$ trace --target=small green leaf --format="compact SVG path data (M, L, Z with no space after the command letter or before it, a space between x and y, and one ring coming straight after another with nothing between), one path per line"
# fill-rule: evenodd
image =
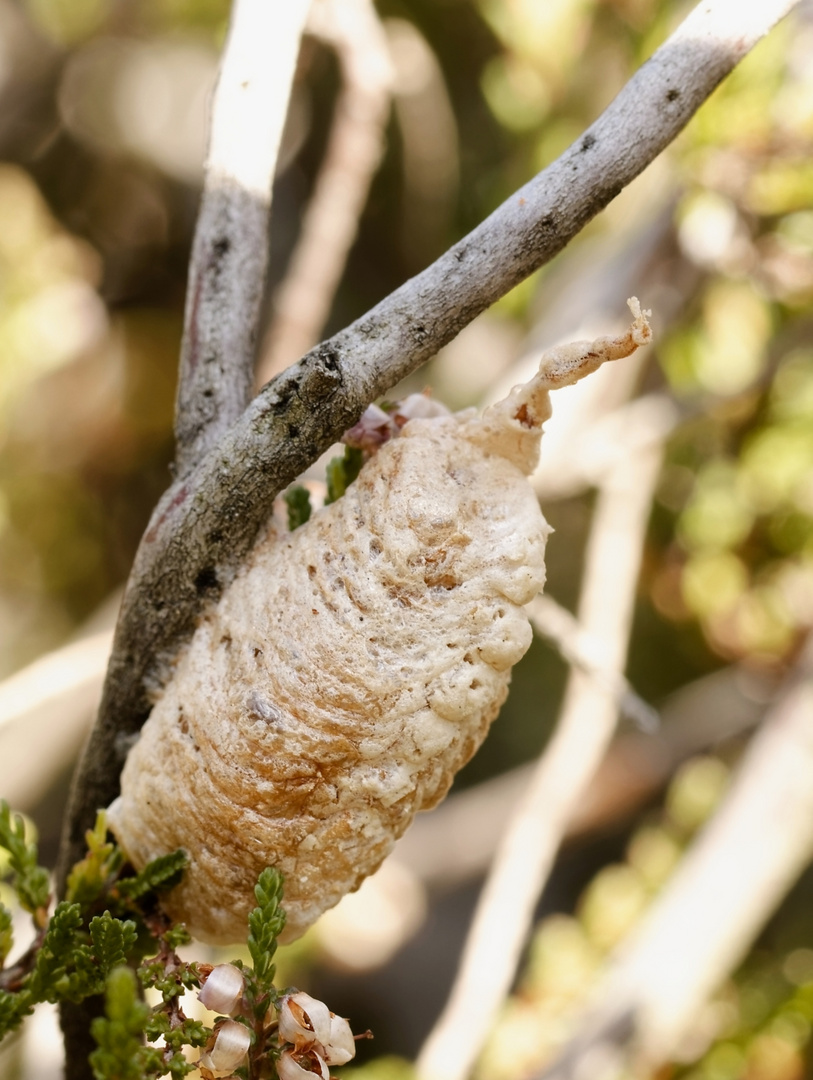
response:
M33 1003L29 995L24 991L13 993L0 989L0 1040L17 1027L27 1015L33 1011Z
M89 1057L95 1080L144 1080L151 1065L154 1071L156 1063L155 1054L149 1055L154 1048L142 1047L141 1036L150 1015L150 1008L138 999L135 976L128 967L119 967L112 970L107 980L105 1017L98 1017L92 1023L91 1032L98 1046ZM158 1056L158 1068L162 1067Z
M123 965L137 941L138 935L136 924L131 920L121 920L113 918L108 910L103 915L95 917L90 921L89 927L94 957L101 975L106 978L113 968Z
M37 865L38 854L36 842L27 842L25 835L26 828L23 818L19 815L12 815L9 807L5 800L0 800L0 847L5 848L9 855L9 866L21 906L33 915L38 926L42 927L47 919L47 910L50 900L50 876L47 869Z
M161 856L151 861L136 876L120 880L117 885L119 894L131 900L140 899L150 892L160 893L168 890L178 884L188 863L188 855L180 848L174 852Z
M361 450L349 446L345 448L343 456L331 459L326 468L327 495L324 505L328 505L338 500L344 494L351 483L357 478L363 463L363 454Z
M0 968L2 968L9 953L13 945L13 921L11 912L5 906L0 903Z
M79 903L84 910L91 906L106 890L123 863L123 854L115 844L107 839L106 813L100 810L93 829L86 832L88 855L73 866L67 879L66 897L69 901Z
M348 486L357 479L363 465L364 459L362 450L356 447L346 446L343 459L345 472L346 486Z
M254 965L254 973L259 993L268 992L272 987L275 970L271 960L277 948L277 940L284 927L286 919L282 904L284 876L275 868L266 868L260 876L254 893L259 905L253 909L248 918L249 926L248 948Z
M79 933L82 923L80 904L62 901L57 906L51 919L35 962L34 968L25 987L30 992L34 1001L58 1000L57 983L65 973L67 967L75 962L75 954L80 942Z
M309 491L303 485L295 485L287 489L283 496L288 511L288 528L292 532L301 525L308 521L311 516L312 510Z
M184 924L179 923L169 929L162 935L167 947L174 951L178 948L191 942L192 938Z

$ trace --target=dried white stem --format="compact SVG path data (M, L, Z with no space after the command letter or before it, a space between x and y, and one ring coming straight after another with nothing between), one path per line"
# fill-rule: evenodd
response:
M251 398L256 343L266 270L272 182L302 33L311 0L288 0L283 4L271 4L264 0L236 0L212 107L210 138L202 202L191 257L176 413L177 471L183 477L241 414Z
M543 1073L548 1080L580 1075L589 1055L621 1070L628 1054L649 1076L675 1052L707 998L743 958L769 916L813 855L813 642L811 638L791 678L750 745L725 802L684 859L672 880L620 951L576 1035L555 1064Z
M64 770L67 762L74 760L85 738L99 696L112 642L112 628L69 644L44 655L0 683L0 760L3 764L2 795L15 809L30 810Z
M285 277L274 300L275 317L258 368L257 382L261 385L305 353L318 341L356 233L369 188L382 154L393 77L386 37L371 0L316 0L307 30L334 46L340 62L343 84L336 106L331 135L321 170Z
M540 594L526 609L535 631L555 646L564 660L591 677L611 696L622 716L633 721L643 730L652 732L660 725L657 711L637 693L624 675L616 669L608 669L595 657L602 645L585 632L573 614L549 596Z
M420 1080L463 1080L468 1076L511 983L532 919L534 909L566 828L604 756L616 726L617 710L615 696L582 671L572 670L557 728L543 755L502 842L481 895L449 1002L419 1056L417 1067ZM595 656L602 669L620 677L625 661L644 534L661 459L660 450L653 446L649 451L619 463L601 487L587 553L579 622L595 644Z

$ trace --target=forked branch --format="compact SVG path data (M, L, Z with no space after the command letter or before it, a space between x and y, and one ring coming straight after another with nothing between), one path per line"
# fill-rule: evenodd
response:
M99 717L77 778L62 866L81 855L84 830L92 824L97 807L107 805L118 793L118 776L131 740L149 714L148 682L160 679L160 667L189 635L204 604L216 598L255 540L276 495L356 420L368 403L427 360L492 303L557 253L675 138L702 103L752 46L793 6L796 0L773 0L745 5L739 0L705 0L638 72L603 114L566 152L421 274L413 278L345 330L316 348L263 389L193 470L176 482L160 501L141 544L123 603Z

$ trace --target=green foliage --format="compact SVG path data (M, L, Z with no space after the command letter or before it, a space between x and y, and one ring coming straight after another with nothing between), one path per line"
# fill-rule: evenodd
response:
M1 969L13 945L12 912L0 903L0 967Z
M123 857L119 849L107 838L106 817L104 812L99 812L94 828L86 832L87 856L73 867L67 879L66 898L87 907L94 903L105 891L123 864Z
M135 976L128 967L118 967L111 972L107 982L106 997L106 1015L93 1021L91 1031L99 1047L90 1054L90 1060L96 1080L145 1080L149 1077L162 1075L161 1051L142 1045L142 1035L152 1010L138 998Z
M275 868L266 868L261 874L254 892L258 905L249 915L248 920L249 928L248 947L254 966L254 976L257 993L261 994L270 992L275 974L275 967L272 960L277 947L277 940L284 927L286 918L285 913L281 906L283 891L283 875Z
M328 505L338 500L345 492L350 484L357 478L363 463L363 455L361 450L347 446L342 457L335 457L328 463L326 472L327 494L324 505Z
M30 1003L25 996L19 993L12 993L0 988L0 1040L17 1027L24 1017L32 1011Z
M42 925L50 894L49 874L46 868L37 865L37 846L35 841L27 842L25 822L21 816L12 814L4 799L0 804L0 846L8 852L11 881L17 893L21 906L33 915L38 925Z
M0 906L0 1038L16 1028L39 1002L81 1002L91 996L105 995L105 1016L94 1019L91 1030L97 1046L89 1058L95 1080L154 1080L166 1076L180 1080L198 1067L183 1054L186 1047L212 1050L222 1018L209 1025L186 1017L182 1008L183 994L200 987L209 974L179 957L175 949L191 940L183 925L172 926L156 904L156 895L177 883L188 861L182 850L155 859L135 875L121 876L126 861L120 849L107 837L105 815L100 814L93 829L87 832L88 853L69 873L66 899L57 904L49 920L47 913L50 901L47 871L37 865L37 843L26 839L25 823L0 802L0 834L10 877L23 906L35 916L36 937L29 951L12 967L3 966L12 945L11 913ZM276 943L285 923L282 874L270 867L262 872L255 890L257 906L249 915L248 948L254 967L235 962L243 977L245 990L238 998L247 1014L234 1016L250 1033L251 1052L235 1074L250 1080L276 1076L273 1061L282 1052L272 1009L281 995L274 985ZM140 988L156 990L161 1000L152 1008L143 1001Z
M326 468L327 494L323 505L328 505L338 500L357 477L363 464L363 452L358 448L346 446L342 456L332 458ZM287 507L288 527L291 532L310 519L312 512L310 494L304 486L297 484L287 489L283 496Z
M33 970L23 989L30 996L33 1002L58 1000L58 989L64 989L64 980L68 967L75 963L76 947L83 943L79 933L83 922L80 904L63 901L56 906L38 950ZM99 992L95 983L89 992ZM71 1000L76 1000L76 993L71 993Z
M138 935L135 921L115 919L106 910L103 915L94 917L91 921L89 927L94 956L102 975L105 979L113 969L124 964L128 955L135 945Z
M179 850L172 853L160 856L149 863L136 876L119 880L116 887L118 894L131 900L141 899L150 893L166 891L178 884L188 863L188 857L184 851Z
M283 496L287 507L288 521L288 527L291 532L309 520L312 510L309 491L302 485L295 485L287 489Z

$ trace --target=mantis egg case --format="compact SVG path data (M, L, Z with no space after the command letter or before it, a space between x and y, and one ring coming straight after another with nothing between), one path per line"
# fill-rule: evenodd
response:
M479 418L466 414L411 420L367 462L344 496L284 538L268 532L215 606L205 612L128 757L122 777L122 793L109 810L110 825L135 866L182 846L191 860L182 881L163 901L168 914L205 942L226 943L244 939L257 876L270 864L285 874L286 940L293 939L377 868L417 812L441 801L455 774L479 746L507 694L511 667L525 653L533 636L523 607L543 587L546 524L526 475L536 463L541 424L549 413L547 391L635 348L649 332L646 320L634 307L637 321L625 337L560 348L544 357L540 375Z

